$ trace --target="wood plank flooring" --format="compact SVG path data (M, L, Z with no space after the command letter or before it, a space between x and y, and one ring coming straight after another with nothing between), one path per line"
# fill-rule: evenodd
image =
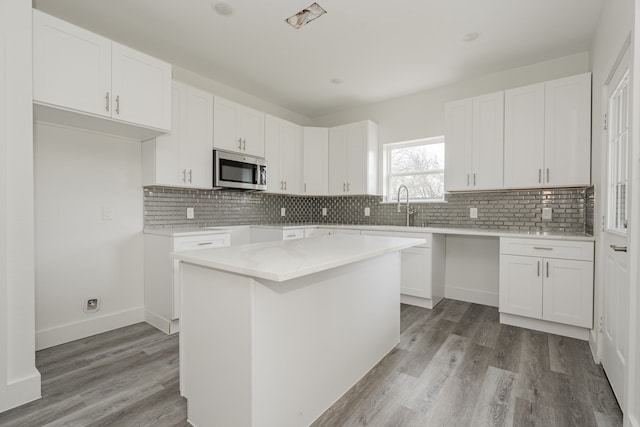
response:
M401 312L401 339L399 345L314 423L313 427L362 426L589 426L622 426L622 415L601 367L593 362L587 343L581 341L499 324L497 309L458 301L445 300L432 310L403 305ZM178 336L168 336L145 323L135 325L37 352L37 365L42 375L42 399L1 414L0 426L158 426L186 426L186 402L178 393Z

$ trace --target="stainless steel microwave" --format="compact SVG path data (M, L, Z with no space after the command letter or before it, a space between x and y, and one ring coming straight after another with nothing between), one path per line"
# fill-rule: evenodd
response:
M213 188L230 188L251 191L265 191L267 188L266 160L262 158L255 157L218 150L213 150Z

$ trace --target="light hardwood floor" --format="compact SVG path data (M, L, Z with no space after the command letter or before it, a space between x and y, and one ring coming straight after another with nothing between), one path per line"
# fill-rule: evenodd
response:
M400 344L360 381L318 419L312 426L545 426L622 426L622 415L601 367L594 364L586 342L499 324L497 308L449 300L445 300L432 310L402 305ZM132 326L37 352L37 365L42 375L43 399L0 414L0 426L186 426L186 402L178 395L178 336L167 336L142 322Z

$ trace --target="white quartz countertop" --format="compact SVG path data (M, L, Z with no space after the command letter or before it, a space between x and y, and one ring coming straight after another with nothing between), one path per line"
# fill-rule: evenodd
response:
M252 225L252 227L273 228L284 229L319 228L345 229L367 231L386 231L458 235L476 236L497 237L511 237L534 238L557 240L590 241L594 241L595 237L584 233L539 232L512 230L484 229L462 228L436 227L428 227L381 225L318 224L274 224L272 225Z
M331 235L305 239L267 242L201 250L177 252L171 253L175 259L188 263L254 277L280 282L300 277L415 246L425 243L425 239L351 235Z
M164 228L148 229L144 229L144 234L148 234L164 236L175 237L191 236L200 235L211 235L229 233L229 230L223 228L203 227L177 227L175 228Z

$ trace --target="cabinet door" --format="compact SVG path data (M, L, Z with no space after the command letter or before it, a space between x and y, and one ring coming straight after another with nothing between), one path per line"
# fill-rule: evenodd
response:
M547 320L591 329L593 325L593 263L585 261L554 259L544 259L544 285L543 289L544 301L543 319Z
M411 248L401 251L401 294L424 298L431 298L431 248Z
M212 188L212 172L213 154L212 150L213 130L213 97L210 93L191 87L187 87L186 92L184 114L182 122L180 148L181 169L186 171L187 182L188 186L200 188Z
M214 127L214 148L224 150L238 152L242 152L242 142L237 132L237 123L238 105L222 98L214 97L214 117L213 121Z
M471 169L472 147L472 128L473 124L472 107L472 99L466 99L458 101L447 103L445 107L446 134L445 141L445 191L466 190L471 188L471 180L470 173Z
M303 146L302 151L303 159L302 163L303 173L303 186L302 190L303 194L316 195L328 195L328 151L329 153L328 142L329 134L327 128L305 127L303 131Z
M545 185L552 186L585 186L590 184L591 94L591 74L583 74L545 83L545 169L544 173Z
M105 38L33 9L33 80L34 100L92 114L111 117L111 41Z
M347 162L346 169L347 193L352 194L368 194L367 183L367 155L367 131L366 124L362 122L346 126L346 154Z
M542 266L543 268L542 258L518 256L512 255L500 255L499 300L499 308L500 312L540 319L541 319L543 314L542 305Z
M238 136L243 139L242 152L261 158L265 157L265 139L264 135L265 119L264 113L240 106L238 112Z
M280 176L280 131L279 120L276 118L268 115L265 119L265 158L267 162L267 191L273 193L282 193L284 190L284 185L281 177Z
M280 126L280 140L279 161L280 177L284 182L284 192L288 194L300 194L301 175L300 174L301 152L301 128L293 123L282 122Z
M543 183L544 155L544 124L545 108L544 103L545 87L543 83L505 91L504 179L504 187L511 188L542 187Z
M472 138L473 142L470 180L474 190L503 188L504 112L504 91L473 98L473 117Z
M113 42L112 49L112 117L130 123L166 130L171 130L171 65L158 59Z
M347 172L347 133L344 127L329 128L329 195L342 195L346 193Z

